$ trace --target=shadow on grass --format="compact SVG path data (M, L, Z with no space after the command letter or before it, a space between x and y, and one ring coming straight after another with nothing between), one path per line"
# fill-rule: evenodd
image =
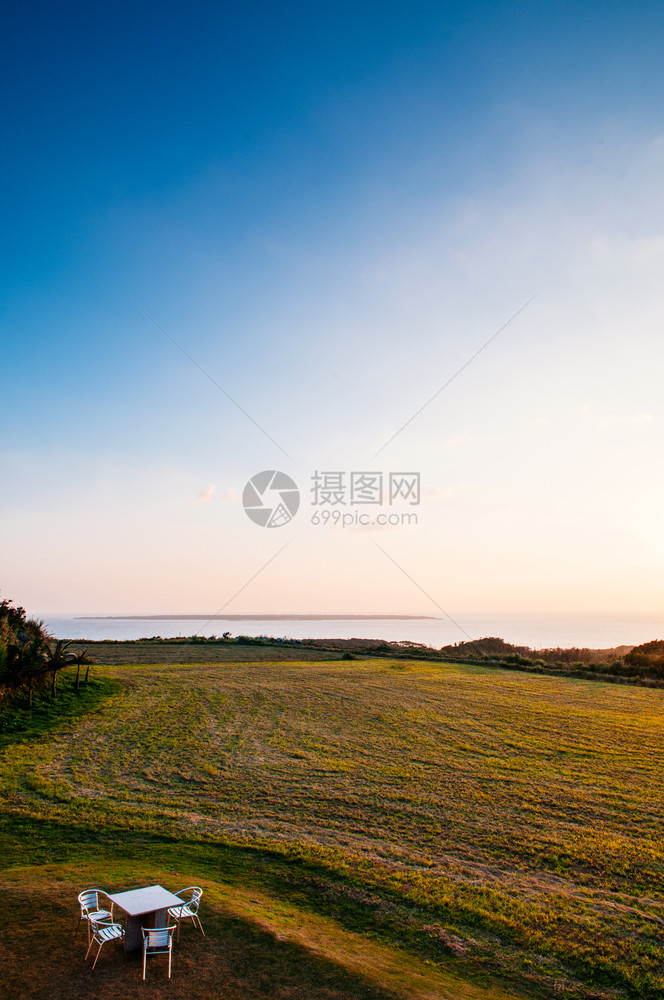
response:
M24 817L0 815L0 859L5 861L9 883L14 869L21 881L20 867L53 866L70 879L75 871L91 870L97 874L86 886L80 885L68 898L69 913L78 890L96 885L126 889L155 883L157 871L167 887L206 883L260 892L295 907L306 921L307 913L332 919L342 929L363 935L437 966L444 959L444 972L481 988L489 985L483 970L456 956L432 936L422 933L422 925L439 918L439 911L418 908L416 913L397 895L383 889L376 905L367 904L366 893L358 897L358 882L351 875L279 849L205 841L185 840L117 827L92 827ZM227 996L274 996L320 998L348 997L385 998L396 995L359 978L352 989L347 985L342 992L324 991L320 985L312 992L266 992L231 992ZM232 940L231 927L242 926L241 954L250 954L246 928L252 927L252 942L260 938L259 959L272 949L265 946L274 938L239 917L231 919L227 915L224 934ZM279 944L280 966L285 968L287 956L304 955L309 968L314 960L312 953L291 942L286 950ZM319 959L336 974L353 978L353 974L333 961ZM204 992L193 996L223 998L228 994ZM319 969L320 984L327 981Z
M121 946L115 941L103 946L96 969L92 972L95 944L86 963L84 957L87 945L85 924L75 938L76 916L75 896L69 888L49 886L49 890L13 889L0 909L0 929L4 943L0 958L0 981L3 985L3 997L74 1000L92 997L104 1000L137 996L139 989L152 998L215 1000L261 1000L273 997L294 1000L395 1000L396 994L379 989L365 979L291 941L284 940L218 908L205 908L205 938L191 926L183 926L180 943L174 946L172 979L167 978L167 958L160 956L149 959L146 981L143 985L141 956L124 958Z
M26 698L18 692L12 693L0 708L0 749L13 744L45 735L59 727L73 721L98 708L111 697L122 690L122 683L104 678L92 678L86 683L81 683L77 693L73 674L59 677L57 698L53 699L49 691L43 689L35 692L32 708L28 708Z

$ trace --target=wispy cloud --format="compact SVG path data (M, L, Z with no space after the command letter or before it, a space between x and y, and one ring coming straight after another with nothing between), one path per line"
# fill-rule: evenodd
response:
M215 486L211 484L208 488L199 494L194 498L194 502L199 503L205 503L211 500L215 492Z

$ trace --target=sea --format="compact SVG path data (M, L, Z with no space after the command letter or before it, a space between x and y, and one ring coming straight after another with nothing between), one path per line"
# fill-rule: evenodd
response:
M453 643L490 636L503 638L507 642L536 649L562 647L611 648L622 645L637 645L650 640L664 638L664 615L621 615L485 614L457 614L452 618L381 617L345 618L334 616L268 616L228 617L204 616L137 618L114 616L44 615L42 619L55 638L85 640L163 638L197 635L209 637L229 632L233 635L283 637L292 639L359 638L415 642L436 648Z

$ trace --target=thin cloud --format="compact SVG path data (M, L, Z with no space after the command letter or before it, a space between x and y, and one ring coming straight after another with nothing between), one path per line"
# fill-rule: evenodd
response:
M205 503L211 500L215 492L215 486L211 484L208 488L194 498L194 503Z

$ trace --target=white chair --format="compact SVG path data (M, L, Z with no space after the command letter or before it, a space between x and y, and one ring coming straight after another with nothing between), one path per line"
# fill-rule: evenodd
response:
M86 920L88 931L88 944L91 937L91 922L112 920L113 912L113 902L103 890L97 889L83 890L78 897L81 910L76 929L75 937L77 936L81 921Z
M92 968L94 971L102 946L107 942L113 940L123 940L125 932L124 929L119 923L111 923L98 921L90 919L90 926L92 929L92 934L85 957L86 960L92 946L93 942L98 944L98 950Z
M176 925L172 925L167 927L151 928L142 928L143 937L144 941L143 946L143 980L145 980L146 974L146 963L148 955L168 954L168 977L170 980L171 974L172 948L174 930L176 930Z
M203 892L201 887L191 886L177 892L174 894L184 899L182 905L169 908L168 915L177 922L178 934L177 939L179 942L180 924L183 919L191 919L195 927L197 924L204 937L205 935L200 919L198 915L198 909Z

